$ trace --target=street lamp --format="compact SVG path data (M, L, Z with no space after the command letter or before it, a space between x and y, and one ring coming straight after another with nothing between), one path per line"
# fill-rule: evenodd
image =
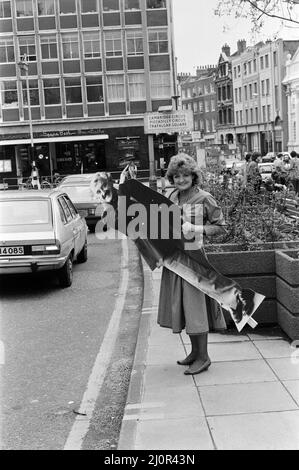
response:
M25 72L26 80L27 103L28 109L29 131L30 129L30 154L31 164L34 160L34 150L33 129L32 123L31 104L30 100L29 79L29 73L28 75L29 67L29 62L27 59L27 55L25 54L19 58L22 59L18 63L20 70Z

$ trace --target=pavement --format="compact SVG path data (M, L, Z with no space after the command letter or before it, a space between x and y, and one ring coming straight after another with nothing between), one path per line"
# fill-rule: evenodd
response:
M144 263L144 299L135 356L127 399L117 450L299 450L299 351L277 326L258 327L254 330L249 329L239 334L235 328L222 333L209 333L209 354L213 363L208 370L198 375L188 376L183 374L185 367L177 365L176 361L185 357L190 351L189 337L184 333L175 336L171 330L159 327L156 322L161 270L150 271Z

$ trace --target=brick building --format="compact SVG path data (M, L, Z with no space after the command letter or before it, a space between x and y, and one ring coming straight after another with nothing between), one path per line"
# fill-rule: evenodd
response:
M1 102L0 159L7 162L1 166L0 177L26 176L30 170L30 142L27 82L29 86L35 155L44 174L49 174L51 160L53 170L61 174L102 170L119 170L127 157L133 157L141 168L148 168L148 137L144 135L144 112L158 110L160 106L171 105L176 81L173 41L172 6L169 0L0 0L0 52ZM25 58L28 64L28 78L25 69L18 65Z

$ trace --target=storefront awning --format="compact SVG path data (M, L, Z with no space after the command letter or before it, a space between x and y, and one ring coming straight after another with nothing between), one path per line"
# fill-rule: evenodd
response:
M68 142L87 141L102 140L106 140L110 137L106 134L99 134L97 135L77 135L57 137L52 137L34 138L34 144L46 143ZM0 140L0 145L24 145L29 144L30 146L31 140L29 139L17 139L13 140Z

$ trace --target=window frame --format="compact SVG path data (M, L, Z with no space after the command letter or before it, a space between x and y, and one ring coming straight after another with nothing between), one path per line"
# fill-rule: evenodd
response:
M26 60L30 62L37 62L37 48L36 37L33 35L30 35L26 36L22 36L18 37L18 49L20 58L24 56L26 54L25 53L21 53L21 47L25 47L26 45L27 50L26 55ZM33 55L29 54L31 53L27 53L29 51L29 47L32 46L34 46L35 50L35 54ZM27 40L26 39L35 41L31 43L29 43L21 44L22 40ZM36 58L32 60L29 58L34 57Z
M2 0L4 1L0 1L0 19L8 19L12 18L12 7L11 0ZM10 16L4 16L5 11L4 7L4 3L5 3L9 4L10 14ZM3 13L3 16L1 16L1 13Z
M125 102L126 100L125 81L125 77L124 73L116 73L114 74L107 74L106 76L107 90L107 99L108 103ZM121 98L113 99L115 98L110 98L110 94L111 88L109 88L114 86L115 87L119 85L123 86L122 87L123 94L122 98ZM122 79L122 83L109 83L110 79L112 79L112 77L121 77Z
M58 61L59 57L57 34L55 33L50 33L48 34L41 34L40 37L40 49L41 61L45 62L46 61ZM47 49L49 53L49 57L44 59L43 54L43 46L44 46L47 45ZM54 43L56 47L56 57L52 57L51 54L51 47L49 46L53 45ZM44 38L45 39L47 38L50 40L47 42L43 42ZM55 40L54 42L50 42L51 38Z
M103 76L101 75L85 75L85 79L86 95L86 99L88 104L92 104L103 103L104 101L104 93ZM101 90L102 100L94 101L89 101L88 96L88 89L92 87L99 87ZM88 85L88 78L97 78L101 79L101 83L97 84L89 83Z
M79 60L80 58L80 50L79 35L77 30L77 32L73 31L75 32L65 32L61 33L61 38L62 56L62 60ZM72 53L72 44L77 44L77 51L75 51L79 54L75 56L73 56L71 52L71 57L65 57L65 51L64 47L65 43L70 45L70 50ZM71 37L76 37L78 42L69 40L70 41L65 41L66 37L73 38Z
M34 14L34 5L33 0L16 0L15 3L15 8L16 18L33 18ZM32 9L31 14L25 15L27 14L21 15L19 17L18 12L18 8L17 4L23 2L24 6L30 2L31 4Z
M109 3L110 0L102 0L102 5L103 13L120 12L120 0L114 0L118 2L118 9L111 8L112 9L105 9L104 5L106 1L108 1ZM109 7L110 6L106 7L106 8L110 8Z
M81 75L79 76L68 76L63 77L63 84L65 96L65 99L66 105L75 105L82 104L83 102L82 90L82 86ZM67 91L75 88L76 88L80 89L81 101L68 101L68 95ZM80 84L68 85L67 86L67 81L69 80L79 80Z
M127 56L130 57L137 57L144 56L143 37L143 35L142 30L127 30L126 33L126 39L125 37L126 43L126 48ZM142 48L142 52L137 51L136 42L139 39L141 39ZM134 50L133 54L132 52L129 53L128 41L133 41L134 46ZM130 33L131 34L135 35L133 37L129 37ZM140 36L137 35L139 34Z
M124 7L124 11L128 12L129 10L129 12L134 11L140 11L141 9L140 4L140 0L125 0ZM139 5L139 8L128 8L127 3L131 1L137 1Z
M22 100L23 108L28 108L29 104L31 108L36 107L40 107L41 103L40 101L39 84L39 80L36 78L32 78L28 79L29 85L30 104L28 103L27 102L27 80L23 78L21 81ZM38 99L38 103L33 103L33 101L32 96L36 94ZM38 87L34 87L30 85L34 82L36 82L37 86Z
M105 31L104 36L104 40L105 56L106 58L117 57L123 57L124 52L123 51L123 40L121 30L114 30L110 31ZM112 42L113 48L108 50L107 49L107 41ZM115 48L115 43L116 41L120 41L120 45L121 49L119 49ZM118 38L112 36L116 34L120 35L119 36ZM120 52L120 54L118 53L114 53L116 52ZM106 53L109 52L109 54ZM111 37L108 36L110 35Z
M1 105L3 109L18 109L19 107L19 100L18 89L17 80L15 79L13 80L2 80L0 83L0 95L1 93L0 99ZM16 97L16 101L13 101L12 104L6 104L5 102L5 98L3 101L3 96L8 92L12 92L14 93ZM7 83L10 83L10 82L15 84L15 88L12 88L6 89L2 87Z
M151 82L150 89L150 95L152 100L169 99L171 98L171 78L170 71L160 71L158 72L150 72L150 84ZM164 89L168 88L169 92L161 95L153 93L153 84L161 89L163 85L163 89ZM162 84L161 80L160 79L157 83L153 83L153 77L157 77L160 76L160 78L163 74L166 79L166 75L169 79L169 83L166 84L168 85Z
M58 4L59 8L58 14L61 15L65 16L70 15L77 15L77 4L76 0L66 0L69 1L73 1L73 2L75 6L75 11L69 12L65 12L67 13L60 11L63 9L61 8L62 2L65 0L59 0Z
M157 9L159 10L166 9L166 7L167 9L166 0L146 0L146 9L149 10L154 10L152 9L157 10ZM165 5L163 6L156 6L158 7L152 6L150 7L148 4L151 2L156 2L154 1L159 2L159 1Z
M83 11L82 5L87 3L86 0L80 0L80 6L81 14L83 15L98 14L99 12L99 5L97 0L95 0L96 7L96 11Z
M5 56L6 60L2 62L0 56L0 63L3 64L9 64L14 63L16 62L15 58L16 56L15 52L13 36L9 37L0 37L0 47L4 49L5 51ZM12 49L13 53L13 58L10 62L9 58L9 55L8 50L11 49ZM3 41L3 45L1 44ZM8 43L11 42L11 44Z
M47 14L41 14L39 11L39 3L43 3L45 0L37 0L37 11L38 17L52 17L56 15L56 4L55 0L46 0L47 1L52 1L53 9L54 10L53 13Z
M98 31L83 31L82 34L83 54L83 56L84 60L88 60L102 57L101 44L101 39L100 35ZM92 47L90 48L93 49L93 45L94 43L98 43L98 51L96 51L92 50L92 51L88 53L93 55L87 57L86 44L88 42L90 42ZM86 39L87 35L92 35L97 36L97 39Z
M169 55L169 43L168 30L165 28L156 28L148 30L148 35L147 40L148 38L148 44L149 54L150 56L157 55ZM151 45L153 44L157 44L158 48L158 52L152 52L151 49ZM167 51L162 51L161 53L160 47L161 49L161 44L166 42L167 44ZM167 39L165 40L166 39L161 40L159 37L159 33L163 33L166 34ZM158 35L156 40L150 39L150 34L154 34Z
M43 77L42 82L42 89L43 93L44 105L48 107L49 106L56 106L61 105L62 101L61 85L61 81L59 77L53 77L47 78L49 77ZM46 93L44 92L49 89L58 89L59 91L59 102L57 103L47 103L46 97ZM45 81L47 80L57 80L58 82L58 86L48 87L50 86L45 86Z
M132 101L136 102L137 101L146 101L146 82L145 73L143 72L130 72L132 73L128 73L128 82L129 96L129 100ZM136 98L136 97L131 96L131 89L132 85L136 85L136 83L131 83L130 80L135 76L141 76L143 77L143 81L137 82L137 85L143 85L143 95L139 97Z

